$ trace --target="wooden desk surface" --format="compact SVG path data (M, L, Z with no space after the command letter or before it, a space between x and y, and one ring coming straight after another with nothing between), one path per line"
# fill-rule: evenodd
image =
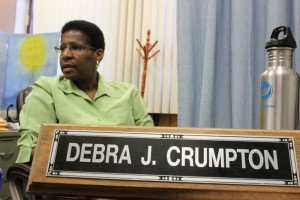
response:
M166 133L212 134L225 135L272 136L276 136L293 137L295 143L297 163L299 172L300 160L300 131L278 130L258 130L236 129L211 129L189 128L184 128L154 127L150 128L144 127L120 127L98 126L66 125L56 124L45 124L42 128L31 171L28 187L28 192L35 194L45 194L49 195L58 194L62 195L89 196L93 196L111 198L134 198L143 199L147 198L154 199L222 199L226 200L239 199L247 200L250 199L270 199L274 200L281 199L300 199L300 186L268 186L264 185L260 186L248 185L214 184L200 183L177 183L142 181L115 180L71 178L51 177L46 177L46 171L54 133L56 129L116 131Z

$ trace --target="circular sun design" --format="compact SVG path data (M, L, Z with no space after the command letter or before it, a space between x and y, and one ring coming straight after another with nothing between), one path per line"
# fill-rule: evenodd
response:
M21 45L20 50L20 60L21 62L28 70L35 71L39 70L45 63L46 61L46 43L45 39L41 36L39 36L33 35L35 36L31 36L27 37Z

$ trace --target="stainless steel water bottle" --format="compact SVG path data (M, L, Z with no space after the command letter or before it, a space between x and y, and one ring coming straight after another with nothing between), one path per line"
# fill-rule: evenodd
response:
M260 79L261 87L259 124L259 128L264 129L289 129L291 130L298 129L298 108L299 104L298 95L299 91L298 90L299 75L292 69L292 63L293 51L297 46L289 27L285 26L281 26L274 29L268 42L267 42L265 47L268 54L268 69L262 73Z

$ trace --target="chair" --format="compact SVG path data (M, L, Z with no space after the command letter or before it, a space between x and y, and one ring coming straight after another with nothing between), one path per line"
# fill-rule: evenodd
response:
M26 98L32 90L32 87L30 86L28 87L27 87L19 92L17 96L16 105L17 115L17 119L19 122L19 114L22 108L25 103L25 100Z
M10 191L12 199L13 200L35 200L35 197L26 193L26 189L30 171L30 166L29 164L17 163L18 164L14 164L8 168L6 175Z
M30 170L30 165L28 164L23 163L21 164L14 164L8 168L6 175L11 195L12 199L15 200L26 200L24 199L31 200L35 200L35 197L26 193L26 188L29 176ZM26 97L28 96L32 89L30 86L29 86L19 92L17 96L16 103L17 115L17 119L19 122L19 114L25 102Z

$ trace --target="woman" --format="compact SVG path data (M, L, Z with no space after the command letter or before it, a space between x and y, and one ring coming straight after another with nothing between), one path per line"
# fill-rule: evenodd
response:
M30 161L34 153L40 127L42 123L86 124L111 125L153 126L153 122L147 111L147 109L140 94L135 86L131 84L107 81L96 71L104 55L105 43L102 31L95 24L81 20L75 20L67 23L63 26L61 33L61 44L54 49L60 54L60 63L63 76L47 77L41 77L32 85L32 91L26 99L26 102L20 114L20 128L21 136L18 143L20 150L16 163L25 163Z

